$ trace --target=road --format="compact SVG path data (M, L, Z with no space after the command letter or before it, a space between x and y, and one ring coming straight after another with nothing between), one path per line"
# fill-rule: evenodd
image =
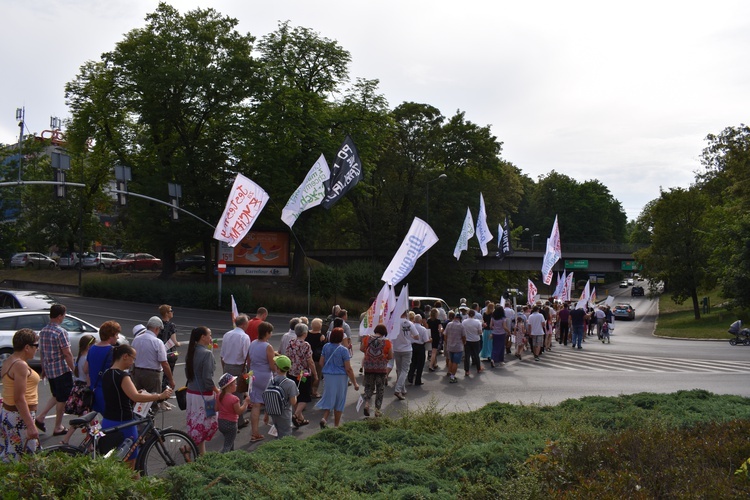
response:
M466 378L460 368L457 384L449 384L444 370L423 375L424 385L420 387L408 386L407 401L398 401L387 388L383 408L385 415L397 417L403 409L412 410L434 404L444 412L474 410L494 401L518 404L552 405L567 399L594 395L613 396L647 391L663 393L700 388L719 394L731 394L750 397L750 386L742 381L750 370L750 346L730 346L728 341L700 341L665 339L653 336L657 314L657 302L644 297L630 298L628 289L609 291L621 295L617 300L630 302L636 310L635 321L617 321L610 344L603 344L594 337L587 337L582 351L555 345L536 362L528 355L521 361L506 357L506 364ZM112 318L122 325L124 334L132 339L132 327L156 314L158 305L75 297L61 297L71 313L97 325ZM207 325L220 345L222 334L231 327L228 312L174 308L179 340L183 342L176 371L177 386L185 384L184 360L191 327ZM281 335L287 331L290 315L271 314L269 319L275 326L271 344L278 348ZM185 428L185 414L176 408L158 416L159 424ZM321 412L309 406L305 413L311 424L294 433L300 438L317 432ZM364 418L354 410L358 394L350 387L343 422ZM249 444L249 427L239 433L235 448L250 450L263 443ZM214 452L220 449L222 437L219 433L206 447ZM40 404L50 396L48 386L40 385ZM42 437L42 445L52 445L58 440L48 433ZM356 350L353 365L356 373L360 365L361 354ZM220 367L219 354L215 352L217 367ZM218 380L221 374L217 370L214 379ZM352 329L356 331L358 325L352 322ZM391 374L391 388L396 371ZM48 430L52 418L48 415Z

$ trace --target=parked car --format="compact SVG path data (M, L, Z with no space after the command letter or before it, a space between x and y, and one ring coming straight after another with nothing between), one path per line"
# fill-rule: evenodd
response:
M631 291L631 296L635 297L636 296L644 296L644 288L641 286L634 286Z
M110 268L113 262L117 260L117 256L113 253L109 252L98 252L89 254L83 259L82 265L84 269L106 269Z
M18 253L12 256L10 264L10 268L34 268L41 269L45 268L49 269L53 269L57 267L57 262L53 259L43 254L36 252L21 252L23 253Z
M38 334L41 329L49 323L49 311L42 311L14 310L16 311L0 311L0 370L4 361L13 353L12 338L16 331L22 328L30 328ZM77 356L80 337L85 334L91 334L99 341L99 333L98 328L74 316L66 314L61 326L68 331L71 348L74 358ZM33 367L41 366L38 350L33 359L28 362ZM122 344L128 344L126 337L119 333L118 342Z
M182 271L191 268L196 268L204 271L206 267L206 261L205 256L201 255L189 255L180 260L176 261L176 266L177 270Z
M81 266L81 261L86 259L88 257L88 253L70 252L65 252L61 254L58 262L58 266L62 269L79 269Z
M621 281L619 287L622 288L627 288L628 286L628 284L626 280L622 280L624 281Z
M144 253L131 253L123 256L123 257L112 262L111 268L116 271L125 270L129 271L142 270L159 270L162 266L161 260L150 254Z
M612 314L617 319L622 319L635 320L635 309L629 304L619 304L614 307Z
M0 290L0 310L13 309L44 310L49 309L51 305L58 302L55 298L43 292L27 290Z

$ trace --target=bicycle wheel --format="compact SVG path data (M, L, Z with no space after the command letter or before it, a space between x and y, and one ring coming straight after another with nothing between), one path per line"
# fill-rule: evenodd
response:
M80 448L65 444L59 444L48 447L43 448L43 453L53 453L57 452L66 454L70 456L82 455L86 453L82 450Z
M158 436L154 436L144 444L139 452L137 468L145 475L160 476L164 474L169 467L181 465L195 461L198 455L198 449L192 440L185 432L177 430L161 431L161 441Z

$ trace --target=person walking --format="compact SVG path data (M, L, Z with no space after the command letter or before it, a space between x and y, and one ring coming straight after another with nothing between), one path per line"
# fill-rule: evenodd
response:
M431 339L431 351L429 371L432 372L438 369L437 358L439 349L442 342L443 323L439 316L439 308L433 307L430 311L429 318L427 321L427 325L430 331Z
M248 322L248 316L244 314L239 314L235 319L235 328L225 333L222 339L221 351L220 353L222 369L224 372L239 378L234 384L235 395L238 400L243 399L243 395L246 391L248 386L245 382L243 391L238 390L239 382L247 379L247 367L249 363L249 350L251 342L249 336L244 332ZM237 420L238 429L242 429L249 424L249 419L242 417Z
M492 316L495 309L495 303L489 302L486 306L482 315L482 337L481 350L479 355L481 359L484 359L490 362L491 366L494 367L494 362L492 358L493 346L493 338L491 326Z
M306 340L308 333L308 326L303 323L298 323L295 327L295 338L290 341L287 348L286 355L291 361L291 366L287 374L289 378L297 383L298 394L296 396L296 401L292 418L292 425L297 428L310 423L305 419L303 413L308 403L312 402L312 396L311 394L313 382L317 380L317 373L314 365L312 349L310 345Z
M251 343L249 351L249 368L253 374L253 381L250 395L251 403L251 424L252 434L250 440L251 444L257 442L265 438L259 431L260 416L261 410L264 405L262 394L272 376L277 371L274 359L275 353L269 342L274 326L267 322L263 321L257 326L257 339Z
M218 420L215 408L215 395L219 393L219 389L214 385L213 378L215 370L215 362L212 350L213 342L210 329L204 326L192 329L187 353L185 369L187 380L187 406L186 410L187 424L187 433L197 446L200 454L204 454L206 450L206 442L211 440L218 429Z
M306 340L311 346L313 359L317 376L313 381L312 386L312 398L320 398L318 387L322 378L322 369L319 363L320 358L324 344L327 342L327 337L322 331L323 320L319 318L316 318L311 321L310 328Z
M104 395L102 387L101 378L105 371L111 367L113 360L112 348L116 345L118 337L121 332L121 327L118 322L110 320L103 323L99 329L99 334L100 340L90 347L86 357L86 361L84 365L84 370L89 376L90 387L94 392L94 399L92 410L102 413L104 410ZM138 328L143 325L137 325Z
M546 330L545 332L546 321L543 314L541 312L539 305L535 305L528 319L528 327L531 338L533 352L535 361L539 361L539 356L544 342Z
M461 322L461 315L452 311L448 313L448 322L445 327L444 331L445 343L445 348L447 353L448 371L450 378L450 383L457 383L456 374L458 366L464 353L464 345L466 342L466 336L464 328Z
M158 311L163 323L163 327L158 334L158 338L165 344L165 348L167 352L167 361L170 368L170 372L174 373L175 366L178 358L178 353L177 348L181 345L177 338L176 330L176 326L173 321L174 313L173 309L170 305L164 304L159 307ZM169 380L165 371L162 378L162 390L168 386Z
M419 333L419 338L412 341L412 354L410 366L407 375L407 379L408 383L418 386L423 385L422 376L426 359L426 344L430 342L431 338L430 332L422 323L422 316L409 311L409 319L413 321L415 327Z
M316 403L315 408L323 410L323 415L320 421L320 427L326 429L331 410L334 414L334 426L338 428L346 402L347 380L350 381L356 392L359 388L350 361L349 350L341 344L345 337L343 328L337 326L331 333L328 343L324 346L319 363L326 381L321 399Z
M570 331L570 306L568 302L565 302L561 308L558 313L558 321L559 343L567 347Z
M162 381L162 375L166 376L170 387L174 388L175 384L172 372L167 359L167 351L165 345L158 337L159 332L164 328L164 322L157 316L152 316L146 324L146 330L136 336L131 345L140 354L134 364L132 375L133 382L138 390L144 390L151 393L161 393Z
M577 308L570 311L569 318L570 328L572 331L572 348L582 349L582 344L585 330L585 322L589 317L583 308Z
M412 322L408 320L406 310L401 316L401 321L398 327L398 331L395 338L392 340L394 352L394 356L397 372L397 378L394 389L394 395L400 400L404 400L406 396L406 390L405 386L409 368L411 363L412 349L412 341L419 339L419 333Z
M272 420L277 432L276 437L278 439L292 435L293 429L293 410L297 402L297 398L299 391L296 383L287 375L291 367L291 361L288 356L282 355L274 356L274 362L279 373L273 374L269 383L277 386L284 394L281 414L275 414L271 415Z
M490 330L492 334L492 342L493 348L491 352L491 365L494 369L496 363L504 363L504 358L506 351L506 336L510 334L508 330L508 323L505 317L505 309L498 306L494 307L490 322Z
M234 450L234 444L238 430L238 421L240 416L244 415L250 402L249 396L245 393L243 403L240 405L240 399L236 394L238 377L229 373L224 373L220 379L218 385L220 392L217 398L218 422L218 431L224 436L224 443L220 452L225 453ZM242 335L247 337L243 330Z
M370 405L373 394L375 394L375 417L381 416L381 411L386 379L388 361L393 358L393 350L391 342L387 338L387 329L384 324L375 325L372 335L363 337L360 349L364 354L363 364L364 370L364 407L363 411L365 416L370 416Z
M481 323L476 316L478 312L471 308L468 312L468 318L463 321L463 325L466 337L466 342L464 346L465 355L464 356L464 363L465 375L467 378L470 374L470 368L473 364L477 369L477 375L485 370L481 366L481 362L479 357L482 328Z

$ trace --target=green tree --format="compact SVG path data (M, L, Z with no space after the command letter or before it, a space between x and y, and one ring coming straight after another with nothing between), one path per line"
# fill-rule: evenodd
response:
M648 213L643 213L639 219L643 221L643 229L649 230L651 239L650 246L635 252L635 259L643 265L643 275L653 283L663 282L674 301L679 304L690 298L692 302L696 319L700 319L700 311L698 299L698 288L705 286L711 287L714 278L707 265L711 252L710 235L706 230L706 215L709 201L698 188L685 189L675 188L662 192L659 198L647 206Z

